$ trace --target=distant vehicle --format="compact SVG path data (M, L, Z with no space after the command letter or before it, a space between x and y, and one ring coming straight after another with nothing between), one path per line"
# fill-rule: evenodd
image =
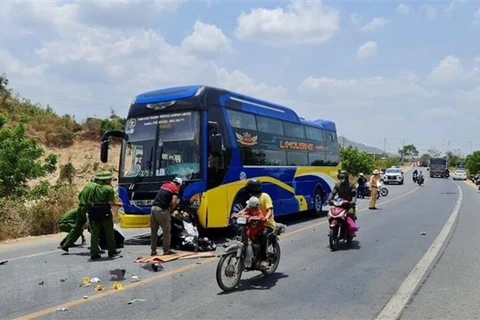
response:
M383 181L385 184L389 184L394 183L403 184L404 182L404 174L400 168L396 167L391 167L385 171L385 176Z
M422 160L419 165L421 167L428 167L428 161L426 160Z
M462 180L466 181L467 179L467 175L465 171L463 170L455 170L454 174L452 178L454 179L452 180Z
M432 158L430 161L430 178L437 177L446 178L446 171L448 167L447 159L443 158Z
M386 170L388 169L385 168L383 168L380 170L381 174L380 172L380 177L381 181L384 181L385 175Z

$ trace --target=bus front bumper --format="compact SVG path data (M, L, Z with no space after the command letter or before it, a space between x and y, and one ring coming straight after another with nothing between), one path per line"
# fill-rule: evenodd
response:
M123 228L150 228L150 214L147 213L143 214L132 214L119 212L118 215L120 219L119 227Z

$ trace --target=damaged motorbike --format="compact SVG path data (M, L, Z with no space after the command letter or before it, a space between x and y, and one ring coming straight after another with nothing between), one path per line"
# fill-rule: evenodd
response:
M258 237L253 239L248 236L248 232L249 228L255 228L262 222L260 218L250 216L242 215L235 218L235 222L238 227L238 235L224 245L225 251L221 256L217 266L216 275L217 284L224 291L232 291L238 286L243 272L259 270L266 276L274 274L278 267L280 261L281 253L279 242L279 235L285 232L286 226L282 224L278 223L275 231L269 235L267 249L267 257L268 267L263 269L260 265L260 254L261 246Z

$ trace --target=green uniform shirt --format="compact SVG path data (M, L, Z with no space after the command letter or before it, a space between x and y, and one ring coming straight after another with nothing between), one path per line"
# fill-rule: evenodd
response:
M75 224L77 218L78 208L74 208L65 213L62 217L60 221L60 224Z
M79 206L88 206L90 202L98 204L102 203L115 202L115 192L112 186L108 185L99 184L92 182L88 182L84 187L79 195Z

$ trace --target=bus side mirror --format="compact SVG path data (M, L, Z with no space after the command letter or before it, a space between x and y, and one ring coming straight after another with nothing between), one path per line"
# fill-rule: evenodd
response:
M100 154L101 161L102 163L106 163L108 161L108 157L109 141L107 140L105 140L101 142L101 156Z
M219 157L222 155L223 151L223 138L221 134L217 134L210 136L210 142L209 140L210 148L210 153L215 157Z

